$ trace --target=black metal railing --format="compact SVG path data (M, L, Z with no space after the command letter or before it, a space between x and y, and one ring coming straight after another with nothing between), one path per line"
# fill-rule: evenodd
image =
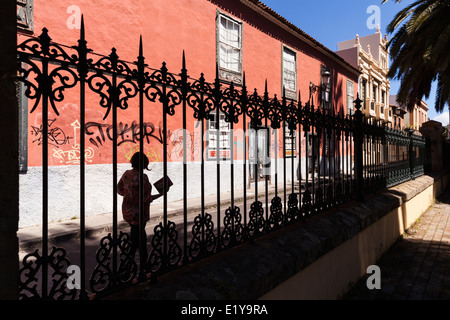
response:
M40 108L43 124L48 123L49 110L61 117L59 105L69 93L79 100L80 137L79 182L80 224L79 253L68 252L63 248L54 247L49 253L48 198L58 196L49 193L49 126L42 125L42 247L25 256L21 262L20 299L83 299L101 296L137 282L155 278L162 274L293 223L299 222L350 200L361 199L367 194L415 177L423 173L425 142L421 137L391 129L380 123L374 123L360 112L362 100L356 99L354 116L334 108L324 109L315 106L311 98L303 104L299 93L298 100L268 96L267 85L263 94L248 91L244 75L242 86L221 82L217 71L214 83L208 83L202 74L197 80L188 77L186 60L183 52L181 72L171 74L163 62L161 69L151 69L146 65L141 42L136 62L121 61L114 49L106 56L95 54L87 47L82 23L78 45L68 47L52 42L45 28L39 37L29 38L18 46L18 79L25 84L31 114ZM118 175L118 113L127 110L132 102L138 105L139 149L144 155L145 139L144 121L161 114L162 175L167 176L170 163L168 159L169 132L176 118L182 130L182 169L179 174L182 188L183 215L177 224L168 212L168 194L164 193L161 219L156 218L148 243L149 255L132 256L130 235L118 228L119 202L117 193ZM104 119L111 119L112 161L111 187L113 195L112 231L103 237L94 256L88 256L86 249L86 135L87 131L86 96L97 95L98 109L103 111ZM201 157L199 169L201 209L192 215L189 211L189 189L198 185L190 176L189 166L193 165L188 150L187 122L193 118L200 127L199 143ZM220 119L222 115L232 138L238 130L242 135L242 145L231 145L225 166L219 142ZM68 286L70 257L76 261L81 275L78 286ZM212 144L205 134L209 129L216 138L216 148L211 159L207 159L205 150ZM139 201L140 223L144 224L144 186L139 183ZM223 185L221 178L225 172L229 177L229 199L223 199ZM215 208L206 207L205 198L210 188L216 195ZM144 181L142 156L138 180ZM205 169L215 162L215 176ZM95 260L95 268L87 268L87 260ZM213 118L216 124L212 129L205 126ZM237 200L236 191L243 195ZM235 153L243 154L239 160ZM168 188L164 179L163 189ZM254 196L247 196L250 189Z

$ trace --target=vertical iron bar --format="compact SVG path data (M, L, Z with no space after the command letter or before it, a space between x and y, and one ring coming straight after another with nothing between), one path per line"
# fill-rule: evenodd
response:
M327 132L328 128L324 125L326 122L326 113L325 115L327 109L323 108L322 109L322 117L323 115L322 122L322 127L323 145L322 150L323 170L323 178L322 187L323 185L322 194L322 206L323 210L325 208L327 187L325 186L329 184L329 180L327 183L326 174L326 167L327 157L326 153L327 145L327 136L328 136Z
M268 110L265 108L269 109L268 103L268 99L265 101L264 120L265 131L266 135L265 153L264 155L265 159L263 165L264 169L265 183L265 204L266 222L266 226L269 226L269 211L268 190L268 180L269 176L266 171L268 167L266 161L270 161L270 158L267 158L270 148L269 150L270 142L270 136L268 126ZM268 97L267 88L267 79L266 82L266 88L265 93L267 97Z
M297 167L298 173L297 177L298 183L298 192L299 212L301 218L302 216L302 195L301 190L302 188L301 181L301 136L300 121L299 123L299 129L297 133L298 139L298 148L296 148L296 151L298 156L297 163L298 161Z
M350 195L352 194L351 189L351 180L349 180L349 172L351 178L351 172L349 171L349 167L351 167L351 155L349 152L350 133L348 132L349 128L348 129L346 124L344 129L348 130L345 133L345 140L344 145L343 152L345 155L344 157L345 161L344 166L345 170L343 169L345 171L344 176L344 186L348 186L349 187L344 189L350 193L351 194L346 194L346 199L351 199ZM343 120L347 118L351 119L352 118L347 115L343 115Z
M279 149L278 144L279 142L278 137L278 133L279 129L274 129L275 133L275 144L274 148L275 152L274 156L275 162L275 195L277 198L278 194L278 154Z
M204 221L205 215L205 188L204 183L205 173L204 171L205 159L204 148L205 150L204 140L204 136L205 130L204 125L204 117L202 117L201 120L201 174L201 213L202 221ZM200 252L202 252L204 248L205 234L205 226L202 222L202 239L201 243L202 243ZM203 95L202 97L202 104L203 102Z
M315 210L316 197L315 188L316 187L315 180L315 170L316 160L314 156L315 150L316 145L314 144L318 143L318 139L314 139L314 133L316 133L316 129L314 125L311 126L311 131L310 135L311 139L311 148L312 174L312 192L311 190L312 198L312 202L313 206L311 212L312 214ZM318 157L317 160L317 164L319 160L319 158Z
M363 178L366 183L361 185L361 192L364 192L364 190L363 190L367 183L368 185L370 182L368 178L368 154L369 156L368 144L367 140L369 139L369 135L368 131L364 131L363 133L364 153L363 155L364 159L363 170L364 178Z
M117 277L117 248L118 244L117 235L118 228L117 219L118 212L117 193L117 118L118 98L117 79L116 68L116 64L113 63L112 83L113 89L113 147L113 205L113 277ZM114 280L115 285L117 280Z
M78 69L80 81L80 266L81 272L80 279L81 283L80 290L80 298L84 300L87 296L85 285L86 272L85 249L85 120L85 85L87 73L87 52L88 50L86 46L84 24L84 18L82 14L81 21L79 47L78 45L79 56Z
M298 186L299 190L298 194L299 194L298 198L299 204L299 217L302 218L303 216L302 210L301 181L301 154L302 156L301 147L301 117L301 101L300 90L299 92L297 110L298 134L297 132L298 140Z
M287 192L286 187L287 189L286 178L287 180L286 173L286 146L285 142L286 134L286 125L285 116L283 116L283 135L282 139L283 143L283 179L284 207L284 216L286 220L287 214ZM286 109L286 105L284 102L283 104L283 112L284 114Z
M259 201L258 200L258 180L259 176L258 169L259 164L258 153L258 127L257 120L255 121L254 136L254 143L255 141L254 148L254 170L255 190L255 202Z
M85 256L85 78L81 76L80 79L80 253L81 283L81 288L80 296L85 298L85 275L86 271Z
M355 170L357 187L357 191L358 195L357 196L358 200L363 200L363 194L361 190L363 186L363 137L362 139L363 131L363 115L361 111L361 102L362 102L359 98L359 94L357 94L357 99L354 101L356 110L354 114L354 133L355 155Z
M353 131L349 129L349 138L348 143L347 150L350 149L349 154L349 163L350 171L349 169L350 175L350 189L353 200L354 180L354 175L356 167L355 166L354 144L355 143L354 138ZM349 120L353 122L353 118L351 116Z
M296 142L296 138L294 138L294 136L295 130L292 130L291 139L292 143L291 144L291 180L292 178L291 185L291 189L292 187L291 193L294 194L295 192L295 174L294 176L295 171L294 169L295 161L294 161L296 157L294 156L296 149L293 148L294 143Z
M317 169L318 175L317 188L319 189L321 188L321 184L320 173L321 173L320 166L321 162L320 155L321 155L320 151L322 136L323 127L318 130L319 125L321 128L321 121L322 119L318 118L320 119L316 119L316 125L315 129L317 138ZM318 115L320 118L320 107L318 104ZM319 199L315 198L317 204L318 199L319 200L319 204L322 199ZM323 196L323 191L322 193L322 198ZM317 207L315 211L316 213L317 209ZM321 147L324 148L324 147L325 146ZM314 194L316 194L315 191Z
M334 179L332 183L331 179L332 169L334 173L335 168L334 167L332 168L331 156L331 152L332 142L335 132L331 125L329 128L328 126L328 130L331 130L331 132L328 136L328 168L329 166L328 173L328 180L327 197L328 199L332 198L333 194L333 191ZM328 118L330 118L330 113L331 113L331 109L328 109ZM328 206L332 205L328 202ZM331 114L331 116L335 117L334 116L334 114ZM331 195L328 194L331 190ZM329 107L333 108L333 105ZM332 123L332 121L329 122Z
M220 174L221 169L220 164L220 109L219 111L220 100L219 102L220 96L219 92L220 88L220 84L218 68L218 64L216 62L216 76L214 86L214 100L216 111L216 172L217 178L216 180L217 184L216 188L217 192L217 235L218 239L220 239L220 212L221 208L220 203L221 199L220 194L221 189L220 184L221 183ZM232 83L231 86L232 88ZM220 245L220 240L219 243Z
M333 163L333 187L332 196L333 202L332 206L336 205L336 197L335 199L336 192L336 140L337 142L336 135L336 130L334 126L331 132L331 135L333 143L333 156L330 155L330 159ZM334 107L332 107L333 112L332 113L333 119L333 123L337 123L336 114L334 111ZM331 148L330 150L330 154L331 154ZM338 148L339 150L339 146L337 146ZM331 145L331 140L330 143Z
M188 263L188 257L187 224L188 224L187 219L187 140L186 142L187 136L186 112L187 92L188 88L187 81L187 72L185 58L185 53L183 49L182 64L181 76L182 84L182 109L183 137L183 218L184 224L183 222L184 233L183 237L184 243L184 254L183 263Z
M231 145L230 156L231 160L230 169L231 195L231 200L230 198L232 212L234 212L235 207L234 198L234 146L234 123L232 120L230 123L230 135L231 133L230 141ZM237 218L233 214L231 229L232 227L232 234L234 235L235 230L234 228L235 224L235 220L233 219Z
M169 267L168 244L168 228L167 195L167 122L168 104L167 91L166 84L167 80L165 72L167 71L165 68L165 62L163 65L163 83L162 89L163 101L163 191L164 189L163 198L163 205L164 233L163 231L164 239L163 254L164 260L163 267Z
M306 140L305 141L305 170L306 174L305 183L305 191L309 191L309 150L309 137L310 137L307 131L305 131L304 134ZM307 213L305 211L305 217Z
M247 230L247 137L246 120L247 104L248 102L247 97L246 80L245 73L243 75L242 97L243 103L242 109L243 119L243 158L243 204L244 208L243 214L244 230ZM244 232L244 241L246 238L248 232Z
M243 115L243 141L244 139L243 148L243 198L244 204L243 202L244 210L244 229L247 230L247 137L248 131L247 133L246 117L246 113L244 110ZM247 233L244 234L247 235Z
M43 186L43 191L42 195L43 199L42 234L42 257L43 261L42 266L42 298L47 300L48 288L48 264L49 260L48 253L48 105L49 87L51 84L48 73L48 60L44 57L42 61L43 67L43 80L42 87L43 85L42 95L42 118L43 140L42 162Z
M140 273L139 275L141 279L145 278L144 274L145 272L145 265L147 258L143 256L144 249L143 246L146 246L146 242L144 242L144 212L144 172L143 174L144 166L144 111L143 113L144 105L144 61L142 39L141 35L139 46L138 67L139 85L138 83L139 95L139 124L140 128L139 133L139 142L140 140L139 148L140 152L139 163L139 246L140 268Z
M284 197L283 202L284 206L284 221L286 221L287 215L287 210L286 208L288 207L287 202L287 196L286 191L287 193L286 186L287 188L286 181L287 177L286 176L286 146L285 142L286 134L286 112L287 106L285 94L283 94L282 101L282 121L283 129L282 131L283 135L282 139L283 143L283 191Z

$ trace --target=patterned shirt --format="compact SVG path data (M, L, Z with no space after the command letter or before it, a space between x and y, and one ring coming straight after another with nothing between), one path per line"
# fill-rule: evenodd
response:
M123 196L122 211L123 218L131 225L139 225L139 170L133 169L126 171L122 176L118 184L118 194ZM149 219L149 208L152 201L151 191L152 187L146 174L144 174L144 203L143 222L146 223Z

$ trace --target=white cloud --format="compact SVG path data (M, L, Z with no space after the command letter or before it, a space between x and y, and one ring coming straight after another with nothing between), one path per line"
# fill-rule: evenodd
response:
M450 112L446 111L440 114L436 115L432 120L434 120L442 123L443 126L445 126L449 124L449 113Z

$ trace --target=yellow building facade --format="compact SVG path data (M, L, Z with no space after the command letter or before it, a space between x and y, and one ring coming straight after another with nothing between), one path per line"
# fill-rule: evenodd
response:
M358 35L353 39L338 43L338 49L337 54L358 68L361 72L358 85L359 96L363 103L362 112L373 121L381 121L392 124L393 120L393 113L389 103L390 82L388 77L389 65L389 52L387 35L382 36L378 26L376 32L371 35L361 37Z

